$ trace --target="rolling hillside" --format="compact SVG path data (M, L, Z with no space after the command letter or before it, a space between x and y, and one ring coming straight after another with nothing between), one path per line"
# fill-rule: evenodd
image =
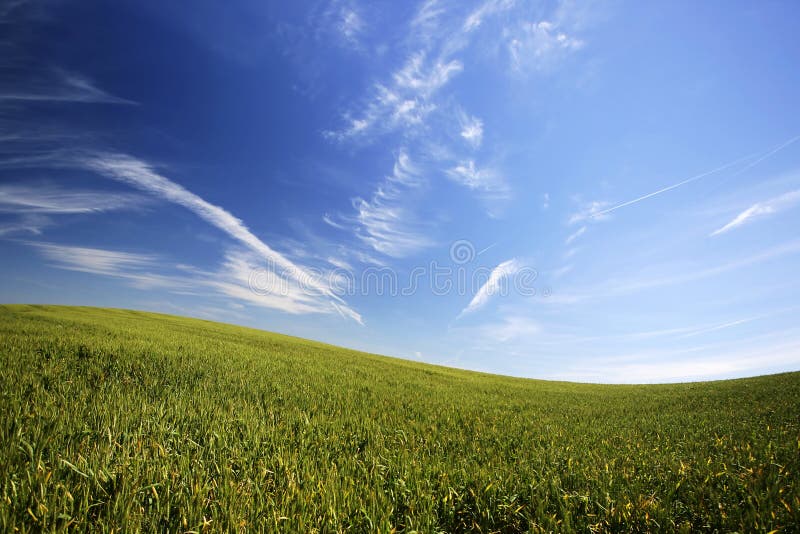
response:
M800 521L800 372L730 381L675 385L605 386L518 379L457 370L372 355L272 333L192 319L132 311L71 307L10 305L0 307L0 531L54 530L143 531L442 532L651 531L794 531Z

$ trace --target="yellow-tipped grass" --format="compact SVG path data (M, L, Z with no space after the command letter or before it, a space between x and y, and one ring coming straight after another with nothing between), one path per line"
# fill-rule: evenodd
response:
M517 379L450 369L367 354L300 339L212 322L132 311L50 306L0 306L0 529L4 531L202 532L206 531L333 532L411 532L796 531L800 522L800 373L791 373L750 379L679 385L604 386Z

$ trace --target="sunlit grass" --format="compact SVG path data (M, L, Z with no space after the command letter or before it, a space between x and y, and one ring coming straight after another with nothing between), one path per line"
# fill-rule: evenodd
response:
M228 325L132 311L42 306L1 306L0 321L0 530L197 531L209 530L442 532L637 531L794 531L800 523L800 373L700 384L633 386L601 386L516 379L448 369L365 354L318 343Z

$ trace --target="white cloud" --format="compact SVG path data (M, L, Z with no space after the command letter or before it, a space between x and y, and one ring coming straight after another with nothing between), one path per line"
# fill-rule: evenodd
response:
M715 236L729 231L742 225L752 222L757 219L766 217L794 207L800 202L800 190L794 190L774 198L764 201L756 203L740 213L732 220L709 235Z
M459 117L461 129L460 136L470 145L474 148L480 147L483 137L483 123L481 119L469 116L462 112Z
M330 264L339 269L344 270L350 272L355 271L352 265L346 261L340 258L332 257L328 257L326 261Z
M32 242L28 244L34 247L57 268L74 271L123 279L135 287L143 289L158 288L168 289L174 292L190 293L195 286L183 278L153 272L160 269L161 259L155 255L77 246L59 245L51 243Z
M140 195L128 193L119 193L74 189L65 189L59 186L51 184L39 184L35 186L28 184L0 184L0 213L76 214L85 214L102 212L121 209L132 209L140 207L149 203L148 199Z
M135 102L122 98L114 96L98 88L88 79L77 74L56 69L43 75L41 80L34 80L15 86L0 85L0 102L53 102L76 103L112 104L135 104Z
M359 34L362 32L364 23L359 13L352 8L343 8L340 14L340 20L338 26L338 28L344 38L352 43L357 43Z
M584 225L576 231L567 237L565 241L565 245L569 245L585 233L587 229L588 228Z
M195 213L200 217L263 256L266 260L287 271L300 273L301 269L259 239L237 218L222 208L206 201L183 187L156 173L147 163L123 154L101 154L84 159L84 163L88 168L153 194L160 198L180 205Z
M445 17L445 6L439 0L427 0L420 4L409 25L407 44L412 53L407 56L404 63L372 86L372 93L359 108L352 108L344 114L344 125L336 130L323 132L324 137L341 142L351 140L370 142L378 134L401 131L404 145L417 143L421 152L438 164L433 172L445 172L450 179L479 193L482 200L494 202L509 198L509 189L504 177L494 170L476 167L475 162L461 154L464 146L450 146L452 139L438 140L433 115L437 120L441 118L449 125L455 117L460 138L474 150L483 144L484 124L480 118L467 115L455 101L440 99L439 94L465 67L456 54L464 50L487 18L512 7L514 2L503 0L490 0L481 4L469 14L462 25L453 24L454 17ZM356 198L355 203L357 223L361 226L360 238L375 249L393 256L406 255L432 244L416 224L407 222L414 218L407 200L401 202L399 188L387 186L390 181L381 185L371 198ZM499 206L490 206L489 216L496 216ZM455 115L443 117L451 109Z
M540 22L524 23L509 43L508 47L512 68L518 72L533 69L538 69L549 66L554 60L569 52L576 51L583 47L583 41L560 30L552 21L538 21Z
M547 209L549 208L550 204L550 197L549 193L544 193L543 196L543 201L542 208L546 210Z
M328 225L339 230L346 230L347 228L343 225L335 221L330 214L327 213L323 215L322 220Z
M0 224L0 237L6 236L11 234L26 233L37 235L41 234L43 229L53 224L52 218L33 213L35 214L21 214L16 220Z
M405 151L401 151L396 160L392 174L385 179L369 200L358 198L354 199L354 207L356 211L357 236L366 244L377 251L391 257L403 257L408 256L433 245L433 241L427 237L425 230L416 220L415 214L405 203L403 194L422 185L423 179Z
M482 191L492 198L506 198L509 193L508 186L500 175L494 170L485 168L481 169L476 166L474 160L465 160L448 170L447 174L450 179L472 190Z
M508 278L516 273L522 267L517 259L510 259L500 264L493 269L488 279L477 292L467 307L462 310L459 317L472 312L484 306L494 295L499 293L503 288L503 284Z
M401 150L399 153L393 166L393 171L391 175L386 178L390 182L397 183L408 186L417 187L423 184L419 169L413 163L405 150Z
M583 204L579 210L571 215L568 221L570 225L586 221L599 221L608 219L610 216L605 208L610 204L604 201L592 201Z
M259 255L249 251L233 249L227 253L221 269L214 276L198 281L229 297L257 306L274 309L293 314L321 313L326 314L335 313L363 324L361 316L339 301L332 299L322 300L317 293L308 291L309 285L319 285L325 278L324 273L316 273L312 278L298 279L281 276L276 271L264 268L263 260Z
M304 268L294 263L255 236L240 220L221 207L211 204L178 184L155 172L147 163L127 155L107 153L88 156L80 161L82 165L101 174L148 192L159 198L183 206L244 245L258 256L272 270L280 273L281 277L293 280L302 286L304 291L326 297L332 305L342 309L346 315L355 316L359 315L345 305L343 300L332 292L330 287L319 281Z
M393 77L396 87L408 89L420 96L425 98L433 94L446 84L452 77L463 69L462 63L457 60L444 61L440 60L428 61L424 52L418 52L409 58L403 67L394 73Z
M412 32L420 39L424 41L429 40L438 28L440 18L444 14L445 10L441 4L441 0L426 0L421 5L410 24Z
M14 219L0 225L0 236L22 233L40 235L45 228L55 225L55 216L88 214L127 209L139 209L150 203L149 199L140 195L128 193L119 193L85 190L69 190L53 184L42 183L36 184L0 184L0 214L9 214Z
M204 271L187 265L170 265L157 255L105 249L36 242L28 242L57 268L121 279L140 289L157 288L179 294L215 296L235 299L234 306L241 302L293 314L303 314L316 313L329 314L335 313L363 324L361 316L346 306L333 300L322 298L316 293L305 290L310 280L300 281L280 276L274 271L266 269L259 255L249 250L233 249L228 251L220 268L213 272Z
M465 20L462 28L464 32L470 32L476 30L482 23L485 18L489 16L508 9L514 5L514 0L488 0L482 4L470 13Z
M407 126L413 126L421 124L426 116L436 107L432 104L421 103L418 99L407 99L399 103L395 108L391 118L394 123L403 124Z
M436 105L432 100L434 94L450 81L452 77L462 70L462 64L456 60L429 60L425 51L420 51L411 55L402 67L392 74L390 84L380 83L375 85L374 94L360 111L345 116L346 125L343 129L324 132L326 137L340 141L363 135L375 129L389 131L401 127L406 129L420 125L430 113L436 109Z
M357 211L357 219L363 230L357 237L377 251L392 257L405 257L433 244L429 239L420 233L407 222L413 215L408 210L401 206L388 203L386 198L378 191L369 202L363 199L356 199L354 205Z
M95 248L59 245L48 243L32 243L46 258L57 263L63 268L95 274L111 275L131 268L136 269L155 266L157 258L155 255L115 251Z

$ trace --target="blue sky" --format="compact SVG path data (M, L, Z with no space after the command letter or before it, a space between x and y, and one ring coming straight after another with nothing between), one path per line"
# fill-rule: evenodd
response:
M800 369L800 283L800 115L797 98L800 81L800 6L795 2L565 2L481 1L269 3L263 1L168 3L17 0L0 8L0 301L94 305L151 310L232 322L431 363L519 376L601 382L662 382L743 376Z

